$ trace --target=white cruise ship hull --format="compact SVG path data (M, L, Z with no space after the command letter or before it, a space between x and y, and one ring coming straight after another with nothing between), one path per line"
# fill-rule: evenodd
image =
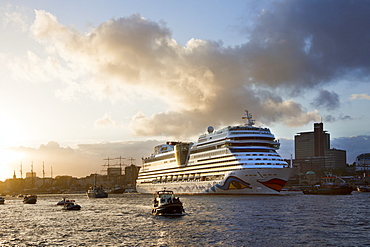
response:
M224 179L220 180L203 181L199 180L169 182L147 183L142 183L138 180L137 189L138 193L151 194L163 189L170 190L177 194L246 194L244 195L253 194L260 194L271 195L278 194L286 183L293 170L292 168L247 168L228 172L225 173Z

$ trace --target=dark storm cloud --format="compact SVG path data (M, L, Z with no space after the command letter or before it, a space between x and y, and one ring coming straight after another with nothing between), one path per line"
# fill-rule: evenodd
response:
M316 96L311 104L312 105L318 108L325 108L328 110L333 110L338 109L340 105L339 96L338 94L334 92L330 92L326 90L321 90L317 96Z
M356 77L360 79L368 78L370 66L370 50L368 46L370 42L370 1L355 1L335 0L323 1L319 0L307 1L288 1L275 2L272 7L262 12L249 36L251 40L250 44L246 44L246 50L253 53L255 67L265 69L265 73L261 72L255 74L255 79L272 86L287 84L299 91L303 88L311 87L329 82L340 77ZM264 65L269 66L267 71Z

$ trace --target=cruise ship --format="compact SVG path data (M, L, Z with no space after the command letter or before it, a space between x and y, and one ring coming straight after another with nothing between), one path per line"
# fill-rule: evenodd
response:
M281 157L277 152L280 146L279 142L271 132L269 128L255 127L251 114L245 110L245 124L234 126L229 126L216 131L212 126L208 127L208 133L201 135L196 142L169 142L156 146L153 154L148 157L143 158L137 181L136 188L139 193L152 193L164 189L170 190L177 194L278 194L287 182L293 170Z

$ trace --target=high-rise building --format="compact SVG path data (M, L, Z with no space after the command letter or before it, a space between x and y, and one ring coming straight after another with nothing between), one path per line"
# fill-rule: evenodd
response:
M335 169L346 169L346 151L337 149L330 149L330 134L323 130L323 122L320 123L314 123L314 132L300 132L295 135L295 166L300 167L300 172L305 173L308 171L322 172L325 171L331 171Z
M318 157L325 156L325 151L330 149L330 134L323 130L323 123L314 123L314 132L302 132L298 133L295 137L295 159L304 159L307 157Z

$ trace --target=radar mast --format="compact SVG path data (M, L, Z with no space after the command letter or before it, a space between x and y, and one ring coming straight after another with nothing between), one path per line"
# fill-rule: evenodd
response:
M246 119L246 126L252 127L254 125L255 121L255 120L252 119L252 114L247 111L249 110L245 110L245 117L242 117L242 119Z

